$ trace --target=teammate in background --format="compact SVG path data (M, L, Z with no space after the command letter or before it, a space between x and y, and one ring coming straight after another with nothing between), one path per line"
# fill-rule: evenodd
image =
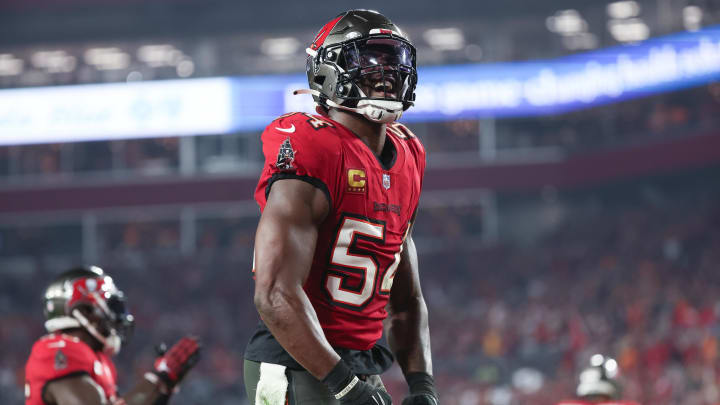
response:
M390 405L391 399L378 376L392 365L394 353L409 385L410 395L403 400L404 405L439 404L433 378L427 312L419 282L417 256L410 232L417 210L425 164L425 152L419 140L404 126L394 121L413 104L417 80L415 50L400 29L380 13L366 10L353 10L340 14L321 29L308 49L307 70L310 89L296 92L313 94L318 114L289 113L273 121L261 135L266 162L255 195L262 212L256 235L254 268L256 280L254 302L262 319L245 352L245 385L252 404L355 404ZM390 350L378 344L384 325Z
M635 402L629 401L621 401L621 388L617 380L618 370L617 362L613 359L600 354L596 354L591 357L590 366L582 371L579 376L579 382L576 392L577 400L570 400L561 402L557 405L589 405L593 404L612 405L640 405Z
M133 318L125 309L123 293L116 288L111 277L107 275L98 266L72 268L58 276L46 289L44 298L47 335L40 338L34 345L25 369L25 387L26 405L165 405L184 376L196 363L199 357L199 347L196 339L185 337L157 358L152 368L131 392L121 398L117 394L116 371L110 356L117 354L132 330Z

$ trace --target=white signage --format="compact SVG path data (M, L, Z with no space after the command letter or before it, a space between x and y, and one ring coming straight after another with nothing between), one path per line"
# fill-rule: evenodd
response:
M14 89L0 91L0 145L94 140L101 139L119 139L139 137L193 135L226 133L232 128L232 88L230 79L214 78L208 79L159 81L150 82Z

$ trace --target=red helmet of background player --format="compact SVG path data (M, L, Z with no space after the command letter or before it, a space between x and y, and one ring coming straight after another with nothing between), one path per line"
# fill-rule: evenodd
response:
M375 122L385 123L397 120L403 112L413 105L417 78L415 49L401 30L387 18L378 12L369 10L351 10L341 14L323 26L307 50L308 56L306 68L310 90L300 90L295 93L312 93L315 102L326 108L332 107L360 114ZM366 94L363 88L371 80L375 95ZM379 98L378 93L384 94Z
M105 274L99 267L93 266L74 268L62 273L48 285L45 291L44 300L45 327L48 332L53 332L76 328L82 328L101 343L105 352L112 354L118 353L123 342L129 338L134 322L133 316L126 311L123 292L117 289L111 277Z

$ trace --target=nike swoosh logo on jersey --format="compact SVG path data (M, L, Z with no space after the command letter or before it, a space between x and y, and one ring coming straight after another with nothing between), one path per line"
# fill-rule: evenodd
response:
M295 128L294 124L291 124L291 127L287 128L284 128L276 127L276 129L282 132L291 133L295 132Z

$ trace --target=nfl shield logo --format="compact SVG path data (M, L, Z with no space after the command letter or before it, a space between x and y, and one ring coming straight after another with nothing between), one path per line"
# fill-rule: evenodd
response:
M382 178L383 182L383 187L387 190L389 189L391 185L390 178L390 174L384 173L383 174Z

